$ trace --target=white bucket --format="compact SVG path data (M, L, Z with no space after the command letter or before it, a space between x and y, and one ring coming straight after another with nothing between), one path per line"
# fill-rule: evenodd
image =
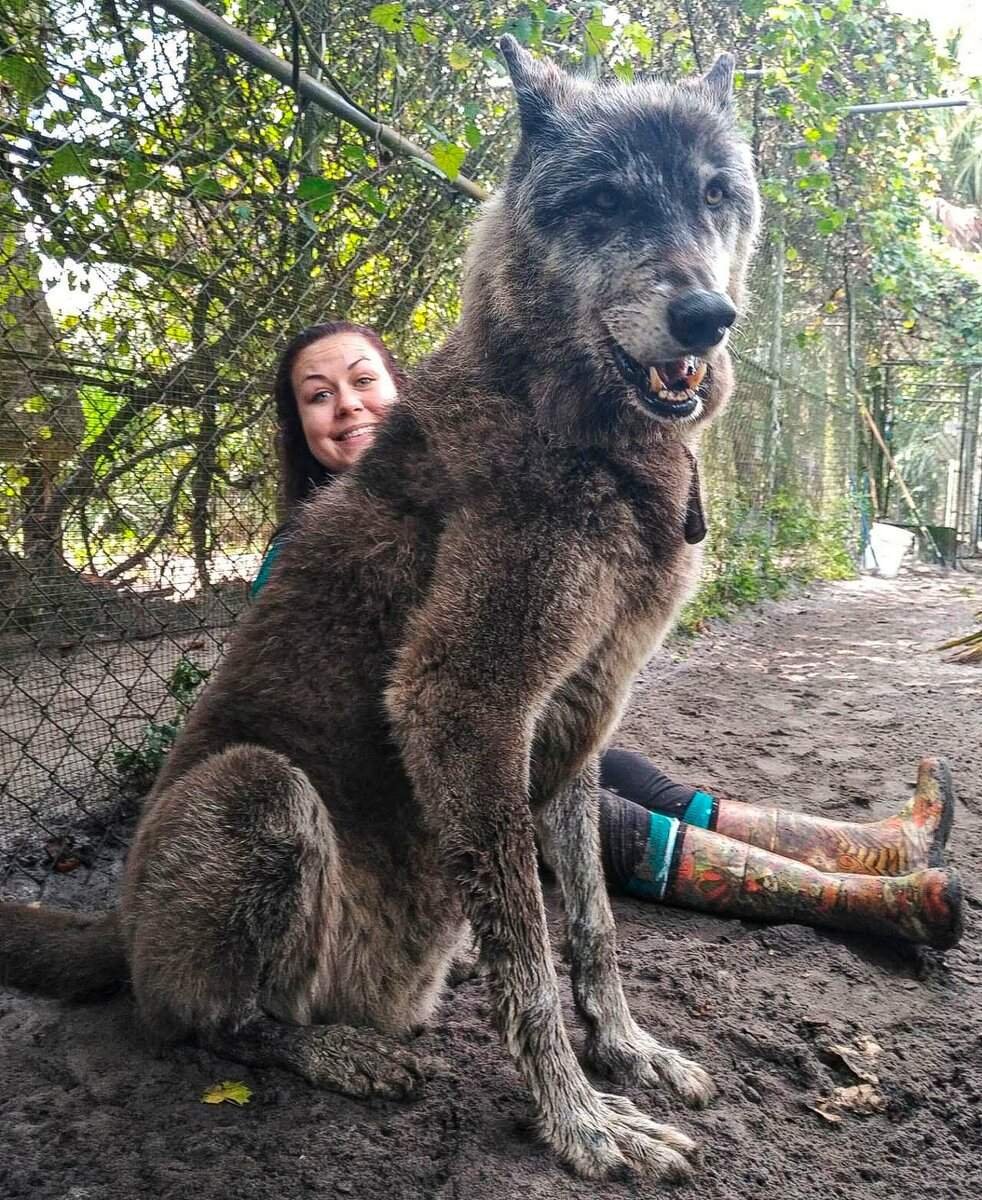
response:
M893 578L897 576L905 553L913 548L915 537L913 532L886 523L874 522L871 528L869 540L864 555L864 566L870 569L876 569L880 577Z

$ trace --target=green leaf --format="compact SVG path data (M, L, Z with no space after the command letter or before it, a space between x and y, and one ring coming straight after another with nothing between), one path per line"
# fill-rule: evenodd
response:
M219 200L225 197L224 191L218 182L210 175L203 174L190 177L192 184L192 195L204 199L214 199Z
M302 201L307 201L319 197L325 189L333 193L336 185L320 176L307 176L302 179L296 188L296 197Z
M435 36L428 28L421 18L417 17L413 19L410 28L410 32L415 42L420 45L428 45L433 43L437 40Z
M629 83L633 82L635 73L633 65L629 62L623 62L615 65L613 69L615 76L624 82Z
M153 186L156 181L156 176L140 156L134 153L129 153L125 156L126 172L124 185L128 193L141 191Z
M73 144L68 143L60 147L50 158L47 165L49 178L60 179L69 176L88 176L90 171L90 164L86 152Z
M483 135L478 127L473 122L466 124L465 131L465 139L470 148L475 149L479 147L483 140Z
M518 18L514 18L507 22L504 31L509 32L523 45L528 46L533 39L533 27L532 22L528 16L523 16Z
M320 176L307 176L300 181L295 193L298 199L307 205L307 210L312 214L324 212L331 208L335 199L338 185L336 181L326 179Z
M612 29L608 26L598 17L594 17L586 24L585 35L586 52L590 55L599 55L612 36Z
M623 35L643 60L647 61L651 57L654 46L654 42L643 25L637 22L630 22L623 28Z
M369 16L370 21L390 33L399 33L406 27L406 18L403 4L398 2L378 4L370 11Z
M447 178L452 180L456 178L466 157L466 150L457 144L449 141L441 141L434 145L431 152L437 165Z
M225 1080L206 1089L201 1096L201 1102L209 1104L218 1104L230 1102L238 1106L242 1106L248 1103L253 1095L252 1090L244 1083L240 1081Z
M448 55L448 62L452 69L457 70L461 70L465 69L470 65L471 59L471 52L468 46L462 43L456 43L451 49Z
M379 216L385 215L387 208L386 203L376 188L366 181L362 181L354 189L355 193Z
M340 149L339 157L349 165L358 168L372 167L374 163L362 146L352 143L343 145Z
M6 81L23 101L30 103L38 99L46 90L52 82L52 77L44 66L16 54L6 53L0 59L0 78Z
M836 210L817 220L817 229L824 234L830 234L835 232L845 223L845 214L840 210Z

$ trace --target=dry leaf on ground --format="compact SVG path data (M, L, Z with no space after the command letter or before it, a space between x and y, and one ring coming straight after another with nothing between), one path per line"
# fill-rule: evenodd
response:
M868 1035L861 1035L855 1039L853 1046L838 1044L829 1044L825 1049L827 1054L834 1057L854 1076L863 1083L875 1085L880 1081L871 1068L882 1048Z
M829 1096L823 1097L807 1107L831 1123L838 1123L843 1112L858 1115L869 1115L884 1112L886 1108L886 1099L870 1084L865 1083L854 1086L834 1088Z

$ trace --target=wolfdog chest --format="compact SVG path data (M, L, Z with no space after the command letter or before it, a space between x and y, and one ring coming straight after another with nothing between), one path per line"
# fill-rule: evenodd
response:
M618 598L616 624L643 627L670 617L681 596L686 593L701 560L701 543L705 530L698 475L694 457L678 443L658 454L610 455L587 457L584 484L578 496L566 495L567 512L575 513L584 535L583 545L612 571Z

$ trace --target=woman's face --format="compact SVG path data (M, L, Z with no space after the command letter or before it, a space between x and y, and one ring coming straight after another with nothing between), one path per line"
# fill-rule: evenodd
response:
M291 372L291 382L304 434L312 455L333 474L349 469L372 443L378 426L385 418L389 408L397 399L396 385L377 350L361 334L339 333L324 337L303 349L294 360Z

